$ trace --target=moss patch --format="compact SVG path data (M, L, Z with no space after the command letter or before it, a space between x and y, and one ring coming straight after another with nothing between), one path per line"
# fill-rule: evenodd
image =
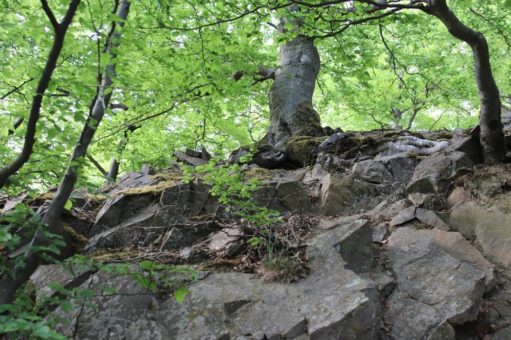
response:
M136 249L130 248L122 248L124 249L110 250L111 251L105 250L100 250L93 253L88 256L90 258L98 261L105 262L117 260L127 261L133 260L145 254Z
M329 137L324 136L320 137L302 136L294 136L289 139L287 145L287 150L290 160L303 166L311 165L315 162L317 154L317 148L322 142Z
M147 194L160 194L164 190L175 186L183 183L178 180L174 181L175 180L168 180L166 181L162 181L150 186L144 186L133 188L128 188L121 191L116 194L122 194L127 196L131 196Z
M254 169L250 169L245 172L245 178L249 180L251 179L266 180L272 179L274 177L275 171L263 168L252 168Z
M80 247L85 245L88 243L89 239L83 235L78 234L71 226L67 224L63 224L63 228L66 233L70 237L74 244Z

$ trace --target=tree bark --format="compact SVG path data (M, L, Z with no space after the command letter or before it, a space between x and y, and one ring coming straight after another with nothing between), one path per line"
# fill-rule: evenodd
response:
M37 125L40 115L41 108L44 95L48 87L64 44L64 40L68 29L79 5L82 0L72 0L61 23L57 21L46 0L41 0L41 4L53 27L54 31L54 37L53 44L37 86L36 91L32 99L31 107L24 138L24 142L22 150L18 156L9 164L0 169L0 188L5 185L9 177L18 171L29 159L32 153L35 142L35 138Z
M500 163L506 158L506 145L501 118L501 104L499 90L493 77L490 59L488 44L483 34L472 29L464 24L450 9L447 4L446 0L429 0L428 13L437 17L454 37L467 43L472 49L474 61L474 71L479 91L480 101L480 138L485 162L489 164Z
M319 114L313 109L312 100L316 81L320 68L320 58L313 39L302 35L297 36L280 47L280 67L275 70L275 80L269 92L270 122L270 127L264 141L278 150L285 149L287 141L292 136L301 135L318 136L323 134ZM296 19L293 24L298 31L301 25ZM279 29L284 33L284 21Z
M96 100L73 151L68 168L56 194L43 218L43 224L48 232L61 235L66 232L62 230L60 217L68 200L76 182L84 160L87 150L96 130L100 123L111 99L113 78L115 77L115 54L112 49L119 45L120 32L115 29L117 25L123 26L128 14L130 6L130 2L126 0L121 0L117 11L117 15L120 20L114 24L113 28L107 42L107 49L111 56L111 63L105 67L105 74L97 92ZM48 244L44 229L40 227L37 231L28 248L27 259L25 265L15 271L13 276L3 275L0 281L0 305L12 302L15 292L23 283L27 281L35 270L36 270L41 258L39 253L34 252L33 247Z

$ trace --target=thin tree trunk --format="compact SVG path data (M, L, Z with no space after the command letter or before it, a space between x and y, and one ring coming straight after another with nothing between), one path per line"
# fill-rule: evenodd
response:
M110 168L106 177L106 184L112 183L116 181L118 175L119 169L120 164L115 157L113 159L112 157Z
M44 95L48 87L64 44L65 36L80 3L80 0L72 0L61 23L57 21L46 0L41 0L41 4L51 23L54 30L54 38L52 47L49 54L35 93L33 97L25 134L23 148L19 155L10 163L0 169L0 188L5 185L9 177L18 171L29 159L32 153L35 142L35 138L37 125L40 115L41 108Z
M126 148L129 141L130 135L140 127L139 125L129 125L126 129L123 134L123 138L119 142L117 149L117 156L112 158L110 168L106 177L106 185L116 181L119 172L120 164L119 160L123 158L122 157L123 153ZM126 108L125 110L127 110L127 106Z
M130 4L128 0L122 0L117 11L117 15L120 20L114 24L111 34L107 41L108 50L111 55L111 64L107 65L105 69L105 74L99 87L95 102L72 154L68 168L56 194L43 218L43 224L47 226L47 231L54 234L63 234L60 218L66 203L69 198L77 179L79 171L82 167L82 163L94 134L102 119L111 97L112 89L112 83L115 76L115 55L112 48L117 47L120 34L115 28L117 24L123 26L128 15ZM36 270L40 260L40 254L33 251L33 247L47 244L48 241L45 235L45 231L40 227L33 238L27 254L27 260L24 266L16 270L13 277L4 274L0 282L0 305L12 302L15 292L23 283L27 281L35 270Z
M320 68L320 58L313 39L302 35L299 35L292 40L288 41L280 47L280 67L275 70L275 80L269 92L270 122L270 127L264 141L279 150L285 149L288 138L297 135L319 136L323 134L318 113L313 109L312 100L316 81ZM296 19L293 23L298 30L301 24ZM280 29L284 32L284 20Z
M474 71L479 91L480 101L480 136L485 162L490 164L502 162L506 156L506 146L501 119L501 104L499 90L493 77L490 59L488 44L483 34L472 29L459 20L457 16L450 10L445 0L429 0L428 14L436 16L446 27L453 36L469 44L473 52L474 64Z

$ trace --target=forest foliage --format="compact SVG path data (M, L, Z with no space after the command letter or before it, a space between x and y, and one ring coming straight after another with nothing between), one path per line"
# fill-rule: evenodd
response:
M0 0L0 54L3 75L0 88L0 198L24 194L30 195L60 186L45 215L41 216L21 204L0 219L0 253L18 252L22 239L31 240L23 256L0 259L0 332L20 332L43 338L59 338L43 317L45 311L34 309L28 296L17 305L10 305L40 263L61 252L67 246L59 219L63 211L71 209L70 193L77 186L93 190L102 187L112 159L120 164L120 174L137 171L146 164L159 169L170 165L176 151L187 149L207 150L220 161L234 149L259 142L268 130L270 119L268 94L272 86L271 77L261 76L261 69L279 68L279 47L301 36L312 38L321 58L321 70L317 79L313 103L323 125L346 130L396 129L401 130L466 129L478 125L480 105L485 99L474 73L474 55L486 53L454 38L441 14L420 10L434 3L447 4L463 24L484 35L488 44L493 72L505 110L511 109L510 59L511 41L511 1L443 0L362 0L358 1L244 0L237 1L185 0L170 1L160 0ZM273 211L255 208L248 200L257 187L257 181L245 183L237 164L227 167L211 163L184 172L187 177L202 176L223 204L236 206L238 215L250 223L268 225L277 218ZM128 266L116 267L152 291L165 273L183 273L195 280L196 274L186 269L143 261L135 272ZM49 304L65 307L66 299L84 297L91 292L54 287L60 299ZM90 263L79 257L72 265L87 265L89 270L114 270L108 266ZM16 168L7 176L2 172L19 159ZM183 299L187 292L176 289L176 298ZM165 282L165 288L174 287L175 282ZM261 240L255 237L250 242L257 244Z
M286 1L172 1L141 1L133 2L129 19L122 31L122 42L117 49L117 76L111 105L87 153L106 169L114 156L121 161L121 173L137 170L144 164L160 167L167 166L175 150L205 146L213 154L224 155L237 147L261 139L268 126L268 92L271 82L255 82L251 76L234 82L231 75L240 71L252 75L260 65L274 67L278 64L278 44L285 39L275 28L279 17L286 15ZM402 11L387 17L352 26L337 35L330 19L336 16L332 7L320 14L307 11L305 33L315 36L322 62L314 99L323 124L348 130L368 130L389 127L419 130L467 128L477 124L479 106L478 93L474 78L470 48L452 37L437 19L417 11ZM98 75L109 61L109 54L104 51L103 44L109 33L115 0L83 0L66 36L63 50L43 101L34 152L17 176L12 177L8 191L39 190L56 186L63 174L71 151L85 121L98 84ZM1 6L0 48L3 78L0 82L0 157L2 165L13 159L21 148L31 100L53 39L51 25L38 0L3 0ZM466 24L484 33L489 42L494 73L504 99L510 92L510 1L450 1L450 6ZM103 183L101 173L87 160L80 180L80 186L96 186ZM70 1L52 1L50 5L58 18L64 14ZM356 20L359 14L354 11L349 19ZM15 129L20 117L25 120Z

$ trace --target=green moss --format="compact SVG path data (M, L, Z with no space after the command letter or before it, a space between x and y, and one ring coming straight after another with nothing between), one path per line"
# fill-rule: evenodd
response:
M100 250L93 253L89 255L89 258L102 262L106 262L114 260L122 260L127 262L134 259L139 258L141 254L137 249L129 248L122 248L124 249L108 250Z
M315 161L317 148L322 142L329 137L324 136L320 137L302 136L294 136L289 139L287 145L287 151L291 160L303 166L312 165Z
M178 181L168 180L166 181L162 181L150 186L144 186L133 188L128 188L121 191L117 194L122 194L127 196L131 196L149 194L158 194L165 190L165 189L173 187L181 183Z
M78 246L82 246L86 245L89 241L89 239L83 235L78 234L71 226L67 224L63 224L63 229L72 240L74 244Z
M150 178L156 181L181 181L183 178L183 174L179 171L173 170L169 170L164 172L160 172L150 176Z
M266 180L273 178L275 172L271 170L263 168L252 168L254 169L250 169L245 172L245 178L249 180L251 179Z

